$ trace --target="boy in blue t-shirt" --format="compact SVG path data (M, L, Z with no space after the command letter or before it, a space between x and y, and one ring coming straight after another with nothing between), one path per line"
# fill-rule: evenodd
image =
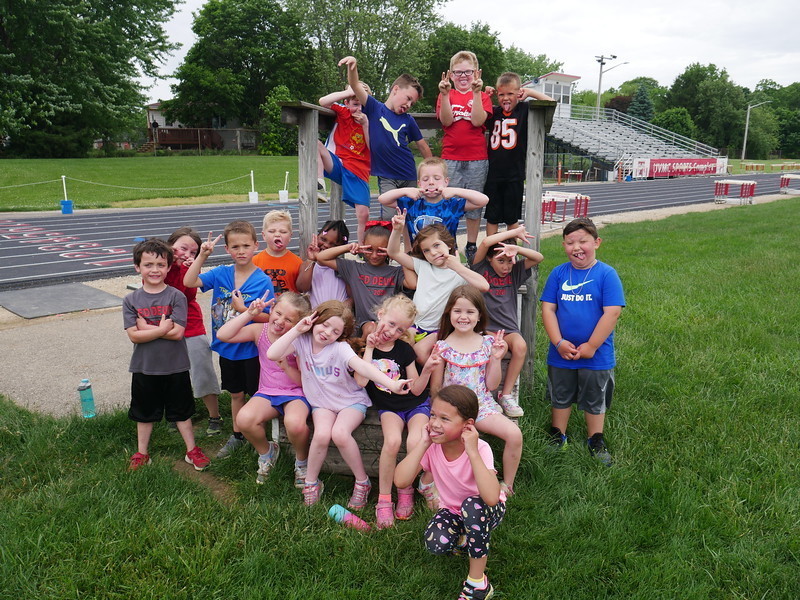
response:
M614 368L616 363L613 340L613 332L625 303L623 288L619 277L613 268L597 260L595 254L602 241L593 222L587 218L577 218L564 227L562 243L569 261L555 268L550 274L540 298L542 305L542 321L551 343L548 355L548 392L552 406L551 444L563 448L567 441L566 431L572 404L576 403L585 414L589 438L587 442L590 453L608 467L613 461L603 439L604 416L611 403L614 387Z
M258 389L260 370L257 347L253 342L237 343L225 343L216 337L220 327L246 310L248 305L257 298L267 301L275 297L271 278L252 262L258 247L257 234L252 224L247 221L236 220L227 225L222 235L212 241L210 232L207 241L202 244L196 258L184 276L184 286L198 288L205 292L212 288L212 349L219 354L219 362L222 382L221 387L230 392L233 427L233 434L217 454L217 458L228 458L237 447L247 443L236 423L236 418L246 399L246 394L252 396ZM226 250L234 261L234 265L221 265L201 274L201 268L214 249L220 237L224 237ZM265 313L263 321L267 320Z
M412 153L408 146L409 142L415 142L423 158L431 157L432 153L413 117L409 113L411 106L423 96L423 89L416 78L406 73L397 78L392 85L390 93L385 103L380 103L360 85L356 57L349 56L342 59L338 64L347 66L348 82L368 119L371 161L371 174L377 176L380 194L392 189L414 186L416 174L415 161Z

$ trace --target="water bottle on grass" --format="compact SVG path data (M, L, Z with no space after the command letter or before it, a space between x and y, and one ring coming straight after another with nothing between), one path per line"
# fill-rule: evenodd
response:
M91 383L89 379L82 379L78 389L81 404L82 414L83 418L91 418L95 416L95 405Z
M329 517L337 522L349 527L365 531L369 531L371 529L370 525L339 504L334 504L329 511Z

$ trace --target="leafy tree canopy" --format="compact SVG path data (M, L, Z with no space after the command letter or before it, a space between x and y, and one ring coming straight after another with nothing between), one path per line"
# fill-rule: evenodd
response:
M652 124L663 128L683 136L694 139L697 133L695 125L687 109L682 107L678 108L670 108L652 118Z
M504 71L510 71L519 74L523 81L529 80L536 77L552 72L557 72L561 70L563 66L563 62L556 61L552 60L544 54L533 55L528 53L514 45L512 45L504 50L505 60L505 64Z
M628 115L647 121L651 121L655 113L654 107L646 86L642 83L638 88L633 98L628 110Z

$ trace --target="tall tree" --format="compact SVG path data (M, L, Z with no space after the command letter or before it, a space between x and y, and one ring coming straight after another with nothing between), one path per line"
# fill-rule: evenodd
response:
M640 76L624 82L620 87L620 94L634 96L641 85L646 88L651 101L656 112L660 112L666 108L666 97L668 90L665 86L661 86L658 81L650 77Z
M1 3L0 15L0 137L11 136L11 149L21 154L35 156L81 155L95 137L111 137L130 128L144 99L137 77L142 74L156 77L158 65L175 46L168 42L163 26L174 12L175 2L171 0L39 0Z
M638 118L645 121L651 121L655 113L652 100L645 85L640 85L637 90L629 106L628 113L630 116Z
M523 50L512 44L512 45L504 50L504 58L505 60L504 71L516 72L522 78L523 82L548 73L558 71L563 67L563 62L552 60L544 54L533 55Z
M663 128L683 136L694 139L696 138L697 132L695 125L688 111L684 107L678 108L670 108L655 116L652 121L652 124Z
M209 0L198 13L192 27L197 39L175 74L179 82L173 87L174 99L163 104L168 118L192 126L209 126L215 117L221 120L238 119L243 125L255 125L261 120L261 107L271 89L284 84L296 99L312 99L316 89L310 43L305 39L299 18L294 11L285 9L275 0Z

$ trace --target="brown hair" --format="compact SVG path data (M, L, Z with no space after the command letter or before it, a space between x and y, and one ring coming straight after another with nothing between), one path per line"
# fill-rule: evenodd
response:
M475 71L479 68L477 56L473 52L464 50L465 51L460 51L453 55L450 61L450 69L451 71L456 63L465 61L470 63Z
M455 240L452 235L445 226L439 223L435 223L424 227L418 233L414 240L410 254L412 256L421 259L425 259L424 255L420 246L423 241L436 236L450 248L450 253L455 255Z
M337 341L341 341L347 339L352 335L354 327L354 317L352 311L343 302L336 300L330 300L321 303L316 307L317 317L314 324L321 324L333 317L337 317L341 318L344 324L342 332Z
M227 225L224 230L223 235L226 245L228 241L228 236L231 234L244 234L252 236L253 241L257 243L257 234L254 226L249 221L241 220L234 220Z
M149 238L147 240L137 243L132 252L134 265L140 266L141 258L144 253L151 253L158 257L162 257L166 258L168 267L173 264L173 252L171 246L167 244L164 240L157 238Z
M471 285L467 284L455 288L451 294L446 304L440 321L439 328L438 339L444 340L455 330L451 322L450 314L457 300L463 297L477 308L479 314L478 321L475 326L474 331L481 334L485 329L487 321L487 311L485 301L483 295L478 289Z
M521 89L522 83L521 79L518 74L511 72L505 72L498 77L496 87L498 88L502 86L514 86Z
M409 74L405 73L396 78L391 87L397 86L401 88L405 88L410 87L414 89L418 92L418 100L423 99L423 87L417 78Z
M462 385L453 384L441 388L438 392L433 395L432 400L439 399L456 408L459 414L462 418L476 420L478 416L479 406L477 395L472 389Z
M194 229L188 226L182 226L175 230L169 237L167 243L171 248L181 237L188 236L197 244L197 248L194 253L196 257L202 244L202 240L198 232Z
M585 217L581 217L573 220L565 226L562 234L562 238L580 229L583 229L595 239L598 239L598 232L596 227L592 220Z
M448 176L448 170L446 162L442 159L438 157L429 157L420 162L417 169L418 179L423 167L437 167L442 169L445 178Z

